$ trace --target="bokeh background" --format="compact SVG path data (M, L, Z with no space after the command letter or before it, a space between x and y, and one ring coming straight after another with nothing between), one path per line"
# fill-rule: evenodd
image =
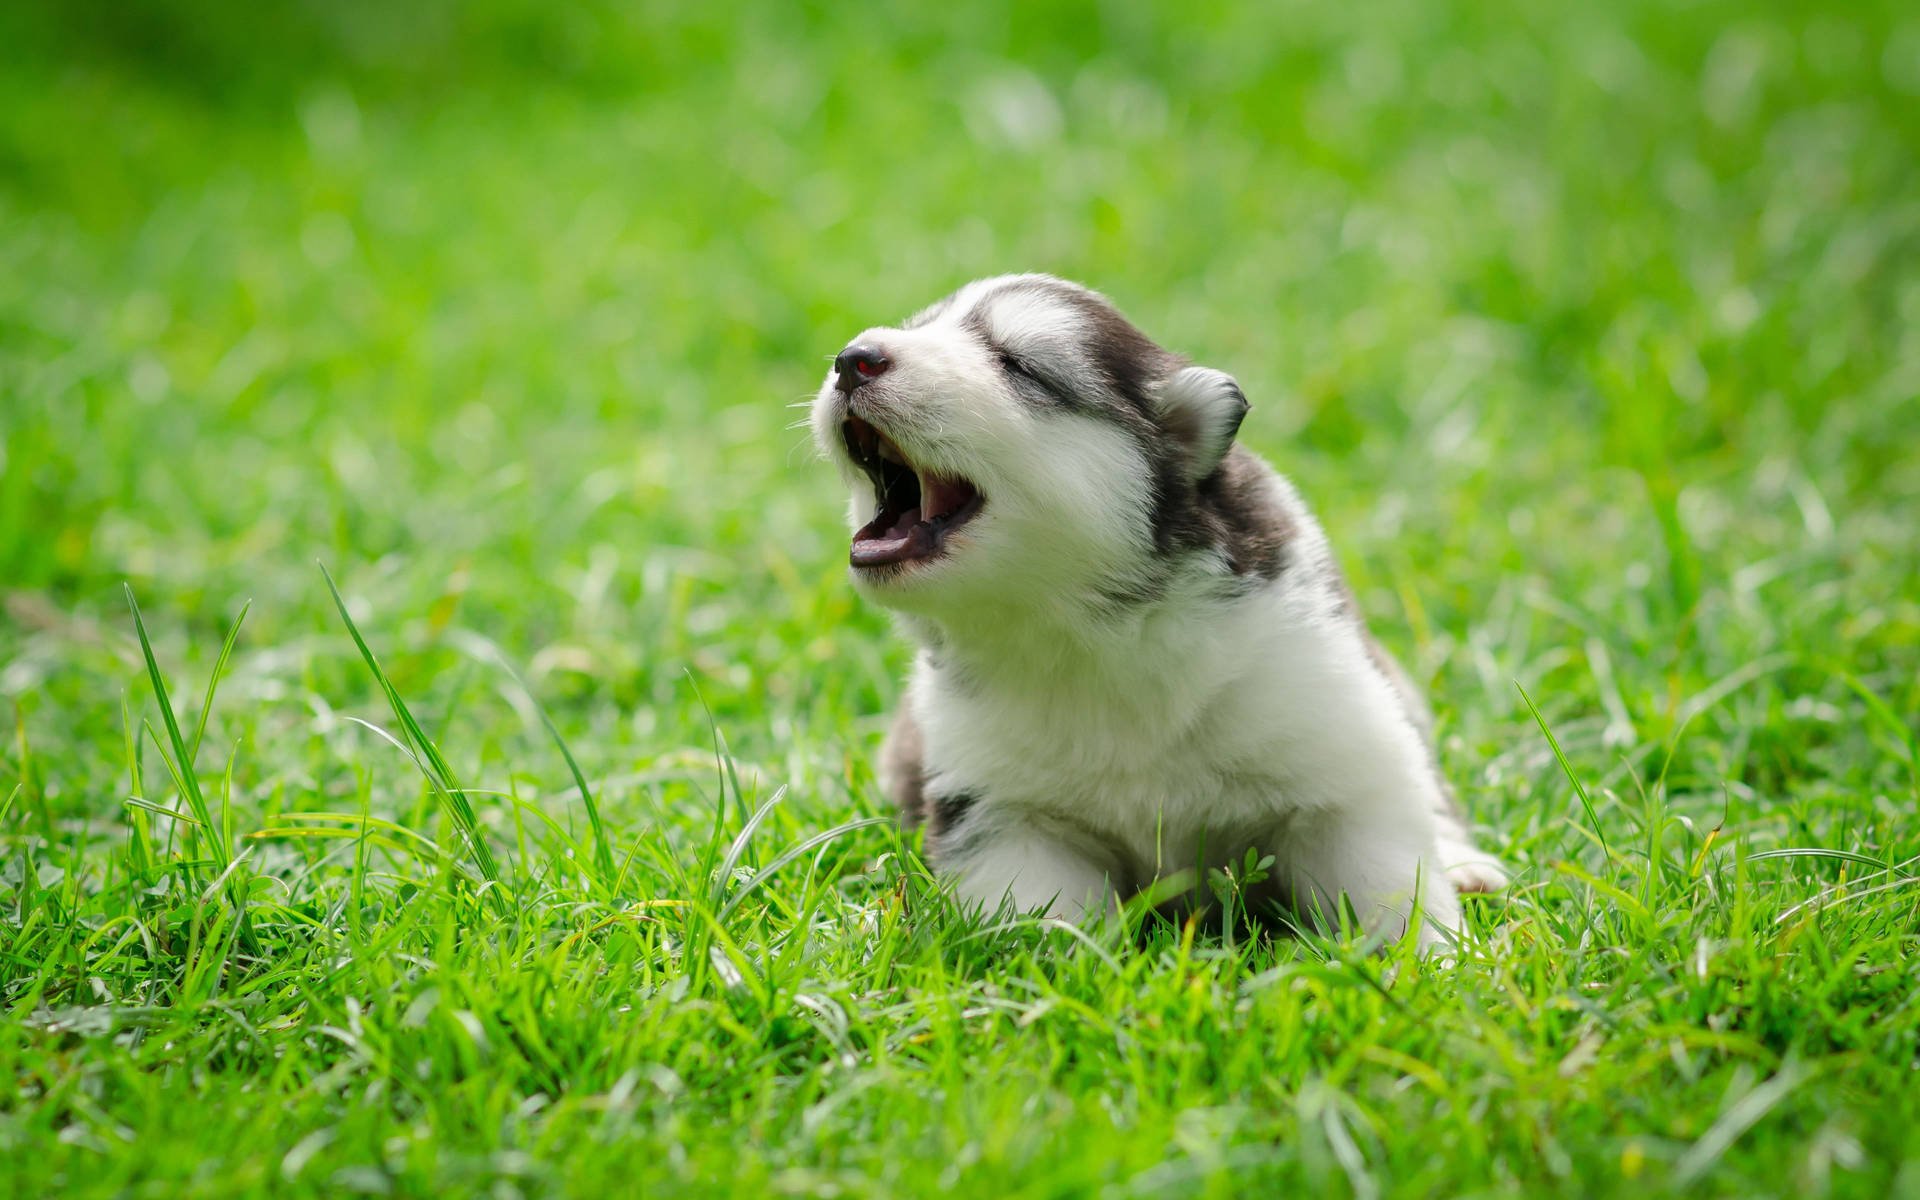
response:
M227 767L242 834L299 810L365 807L405 822L431 812L408 763L344 714L386 718L314 564L329 566L388 669L463 775L579 825L564 766L493 654L517 663L575 749L622 843L648 837L664 862L709 836L718 727L754 796L791 788L767 835L792 842L831 821L882 811L865 764L906 656L845 585L841 496L793 423L844 340L985 273L1044 269L1100 287L1161 342L1237 375L1254 407L1242 434L1316 503L1381 635L1434 689L1449 772L1523 877L1600 855L1515 682L1534 696L1618 844L1632 844L1649 793L1696 837L1723 821L1723 846L1823 845L1890 859L1911 853L1912 724L1920 685L1920 16L1898 0L1564 4L1502 0L1342 3L542 3L535 0L12 0L0 5L0 717L0 801L12 794L0 894L61 846L74 906L108 886L106 849L129 837L127 729L154 715L120 587L130 581L186 710L243 601L253 602L210 725L202 771ZM1829 1111L1891 1180L1902 1119L1838 1090L1794 1100L1807 1139ZM1747 1017L1772 1050L1805 1035L1895 1070L1914 1042L1778 1010ZM1576 1158L1616 1169L1636 1111L1612 1097L1572 1109ZM1714 1100L1655 1063L1640 1094L1687 1098L1638 1154L1676 1156ZM1749 1183L1809 1182L1791 1138L1749 1161ZM267 841L249 869L305 879L299 853ZM31 1008L47 981L13 976L4 1000ZM484 803L483 820L511 843L516 813Z
M1640 603L1691 609L1717 562L1791 556L1827 535L1872 558L1908 551L1915 491L1915 155L1920 133L1920 28L1900 5L1604 5L1585 11L1522 3L841 6L812 4L226 3L10 3L0 17L0 506L0 566L16 626L116 609L122 578L201 629L252 595L256 631L276 639L324 617L315 557L377 594L445 587L469 620L511 634L523 657L560 638L592 650L572 686L667 702L689 664L712 679L712 701L758 686L833 613L794 612L780 579L830 574L840 553L828 486L786 420L850 330L897 317L972 276L1008 269L1048 269L1101 287L1162 341L1237 373L1255 405L1247 440L1305 483L1370 584L1412 571L1441 633L1522 574L1578 609L1583 587L1660 576ZM1592 620L1629 636L1643 616L1607 605ZM701 645L728 639L740 653L703 661Z

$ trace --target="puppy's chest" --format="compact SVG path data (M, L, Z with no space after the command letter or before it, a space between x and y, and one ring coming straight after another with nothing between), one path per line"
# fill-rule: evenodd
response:
M1285 811L1284 765L1273 753L1285 741L1272 726L1285 721L1267 696L1250 696L1245 686L1226 686L1201 694L1173 683L1124 695L1092 688L1023 696L992 692L957 696L932 687L924 690L918 715L926 727L928 780L934 792L966 792L988 807L1038 815L1093 834L1141 861L1190 856L1195 846L1222 833L1261 827Z

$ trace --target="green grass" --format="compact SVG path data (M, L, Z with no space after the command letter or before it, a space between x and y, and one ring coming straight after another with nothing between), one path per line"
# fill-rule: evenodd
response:
M1285 4L893 6L201 5L49 1L0 10L0 1195L741 1195L1920 1195L1920 24L1901 4ZM1378 631L1433 689L1447 768L1519 883L1471 907L1469 943L1454 967L1337 939L1247 944L1210 929L1150 929L1135 944L957 917L890 821L869 766L906 654L845 585L837 487L789 424L843 339L982 273L1044 268L1101 286L1160 340L1237 374L1255 407L1243 434L1316 502Z

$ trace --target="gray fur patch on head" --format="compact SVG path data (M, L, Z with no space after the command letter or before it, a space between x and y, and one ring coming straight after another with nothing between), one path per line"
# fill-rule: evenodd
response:
M1028 402L1104 416L1142 437L1154 433L1150 390L1184 363L1180 357L1162 348L1126 320L1103 295L1043 274L1009 277L977 296L959 322L995 356L1019 395Z
M1236 445L1229 448L1219 467L1197 484L1195 501L1185 516L1193 527L1187 536L1197 542L1218 547L1225 553L1230 571L1237 575L1251 575L1266 579L1277 578L1287 565L1288 551L1296 532L1292 519L1271 497L1267 470L1252 453Z
M1292 531L1285 514L1266 493L1264 472L1250 455L1233 456L1233 440L1250 406L1231 375L1196 365L1153 342L1099 293L1046 275L1013 276L976 295L959 321L997 356L1017 395L1038 406L1056 406L1118 426L1131 436L1149 467L1153 544L1162 560L1204 550L1218 551L1232 573L1272 578L1279 574ZM1114 589L1110 595L1145 599L1159 591L1157 579L1150 577Z

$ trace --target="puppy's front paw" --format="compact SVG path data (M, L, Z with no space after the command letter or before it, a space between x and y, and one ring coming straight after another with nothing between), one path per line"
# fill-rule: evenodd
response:
M1474 863L1451 868L1446 873L1449 880L1459 893L1491 893L1504 889L1510 881L1507 875L1498 865L1490 863Z
M1442 838L1437 845L1437 856L1448 881L1458 893L1491 893L1504 889L1510 882L1507 872L1498 860L1471 844Z

